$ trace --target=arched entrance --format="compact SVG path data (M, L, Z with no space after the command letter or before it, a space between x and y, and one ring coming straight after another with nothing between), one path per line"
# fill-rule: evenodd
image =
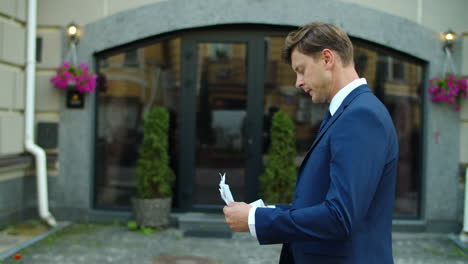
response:
M154 105L162 105L170 109L172 120L170 142L172 166L177 175L174 209L184 211L219 211L224 204L218 193L219 173L227 173L227 179L236 200L250 202L259 198L258 176L262 173L265 155L269 142L269 128L271 116L277 110L285 111L295 124L295 129L298 167L313 140L327 105L314 105L308 96L294 87L295 75L291 68L281 60L281 48L285 37L291 28L256 25L226 25L222 26L188 30L156 37L119 48L108 50L97 54L98 72L108 80L97 96L97 160L95 205L99 208L129 207L130 199L134 192L133 178L138 149L142 136L142 118L145 112ZM386 104L394 118L402 146L395 211L395 215L414 216L419 215L421 162L422 101L419 92L424 72L424 63L410 56L353 38L355 49L355 64L360 75L365 77L377 96Z

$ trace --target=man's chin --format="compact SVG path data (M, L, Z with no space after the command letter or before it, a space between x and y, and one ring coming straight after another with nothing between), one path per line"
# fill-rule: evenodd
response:
M316 96L312 96L311 99L313 103L318 104L327 103L325 102L327 101L322 98L317 98Z

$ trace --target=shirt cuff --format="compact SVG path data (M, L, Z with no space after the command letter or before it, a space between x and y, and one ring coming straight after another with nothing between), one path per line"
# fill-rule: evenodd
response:
M255 238L257 238L255 226L255 216L256 208L258 207L252 207L249 211L248 219L248 223L250 234Z

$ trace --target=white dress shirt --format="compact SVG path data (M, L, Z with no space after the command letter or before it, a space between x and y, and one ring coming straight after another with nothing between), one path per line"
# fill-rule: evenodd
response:
M361 78L353 81L348 84L344 87L333 97L331 103L330 101L329 110L332 117L336 112L344 100L353 90L362 85L367 84L367 82L365 78ZM249 212L248 217L248 224L250 232L250 233L253 237L257 238L255 226L255 212L257 207L252 207ZM275 208L275 206L266 206L270 208Z

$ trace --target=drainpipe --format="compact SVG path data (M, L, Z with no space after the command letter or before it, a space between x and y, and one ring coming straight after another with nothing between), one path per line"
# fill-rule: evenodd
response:
M57 225L56 221L49 211L48 206L47 175L46 155L44 150L34 143L33 134L34 134L34 130L35 88L35 76L36 36L36 26L37 0L28 0L27 36L26 88L25 117L25 146L26 150L35 156L35 162L37 182L38 207L40 217L49 225L53 227Z
M464 243L468 243L468 166L465 171L465 193L464 212L464 218L463 227L462 231L460 235L460 240Z

